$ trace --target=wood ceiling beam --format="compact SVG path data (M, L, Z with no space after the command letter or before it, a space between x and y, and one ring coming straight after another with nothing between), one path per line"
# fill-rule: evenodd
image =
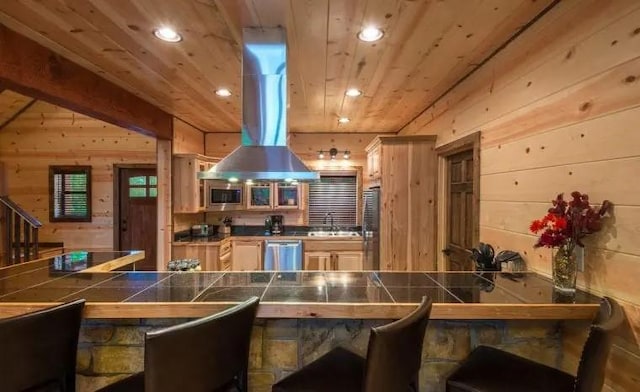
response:
M160 139L172 139L173 132L171 115L107 80L57 54L35 42L0 24L0 85L18 92L137 132Z
M3 129L13 121L19 116L31 107L37 100L38 99L31 99L28 103L18 110L5 121L1 123L0 124L0 131Z

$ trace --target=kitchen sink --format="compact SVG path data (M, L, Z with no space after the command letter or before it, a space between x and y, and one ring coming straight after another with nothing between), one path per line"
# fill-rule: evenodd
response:
M354 231L312 231L308 232L308 237L359 237L361 236L360 232Z

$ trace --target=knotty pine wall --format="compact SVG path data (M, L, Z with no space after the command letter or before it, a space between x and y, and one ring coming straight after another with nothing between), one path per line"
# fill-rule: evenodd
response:
M640 23L640 2L633 0L602 1L598 0L574 0L562 2L491 60L402 130L400 134L438 134L437 144L442 145L479 130L482 134L481 171L480 240L494 245L498 250L513 249L525 256L530 268L545 274L550 274L552 252L548 249L533 250L535 237L528 232L529 221L543 215L557 193L577 190L587 193L595 204L609 198L615 205L613 215L603 231L589 239L585 252L586 270L579 276L579 285L599 295L610 295L623 304L630 324L617 341L610 360L606 391L640 391L640 349L640 287L637 283L640 271L640 182L635 178L640 171ZM566 351L564 367L574 372L586 329L574 330L564 342L571 350Z
M9 196L43 223L40 233L40 241L64 242L65 248L113 249L113 164L156 164L156 140L44 102L38 101L0 131L0 161L5 165L6 183ZM49 183L48 175L49 165L92 165L92 222L82 223L49 223Z
M367 160L365 148L374 138L376 134L351 134L313 133L296 133L288 136L288 143L291 149L311 168L315 170L340 170L357 168L366 172L366 164ZM284 215L285 225L307 225L306 211L279 211L275 212L243 211L231 213L207 213L207 221L211 223L217 223L226 215L233 216L234 224L243 225L262 225L266 215L277 214ZM240 133L205 133L205 156L224 157L240 145ZM332 161L328 159L328 151L324 160L319 160L317 156L320 149L326 151L333 147L340 151L349 150L351 154L350 160L343 160L340 153L337 160Z

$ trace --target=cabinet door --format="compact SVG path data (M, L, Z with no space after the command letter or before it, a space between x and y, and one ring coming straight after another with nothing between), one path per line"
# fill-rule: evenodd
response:
M330 264L331 260L331 252L305 252L304 265L304 270L327 270L331 268Z
M195 158L181 157L175 157L173 161L174 165L172 180L173 178L173 210L177 213L189 213L201 211L200 206L198 183L196 176L199 167L198 162ZM201 194L204 198L204 187Z
M301 199L301 188L299 184L275 183L274 208L279 209L300 209Z
M271 210L273 205L273 185L268 183L263 184L252 184L246 186L246 191L247 209L256 209Z
M381 174L381 148L382 147L378 146L377 147L373 149L371 153L372 157L372 170L373 178L376 179L380 178Z
M342 270L359 271L363 270L363 252L334 252L335 266L336 270Z
M251 271L262 270L262 241L248 240L232 240L232 271Z
M205 255L205 259L204 264L201 260L201 269L204 271L217 271L221 269L219 265L219 245L208 245L204 247L206 250Z

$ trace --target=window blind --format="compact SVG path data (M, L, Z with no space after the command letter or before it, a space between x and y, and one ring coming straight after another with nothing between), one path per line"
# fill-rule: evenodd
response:
M327 213L333 213L334 226L355 226L357 223L357 183L356 176L330 176L321 175L320 181L309 185L309 225L314 226L323 224ZM330 218L327 218L326 224L330 224Z
M60 167L52 166L50 169L51 196L50 215L50 221L91 221L90 195L90 167Z

